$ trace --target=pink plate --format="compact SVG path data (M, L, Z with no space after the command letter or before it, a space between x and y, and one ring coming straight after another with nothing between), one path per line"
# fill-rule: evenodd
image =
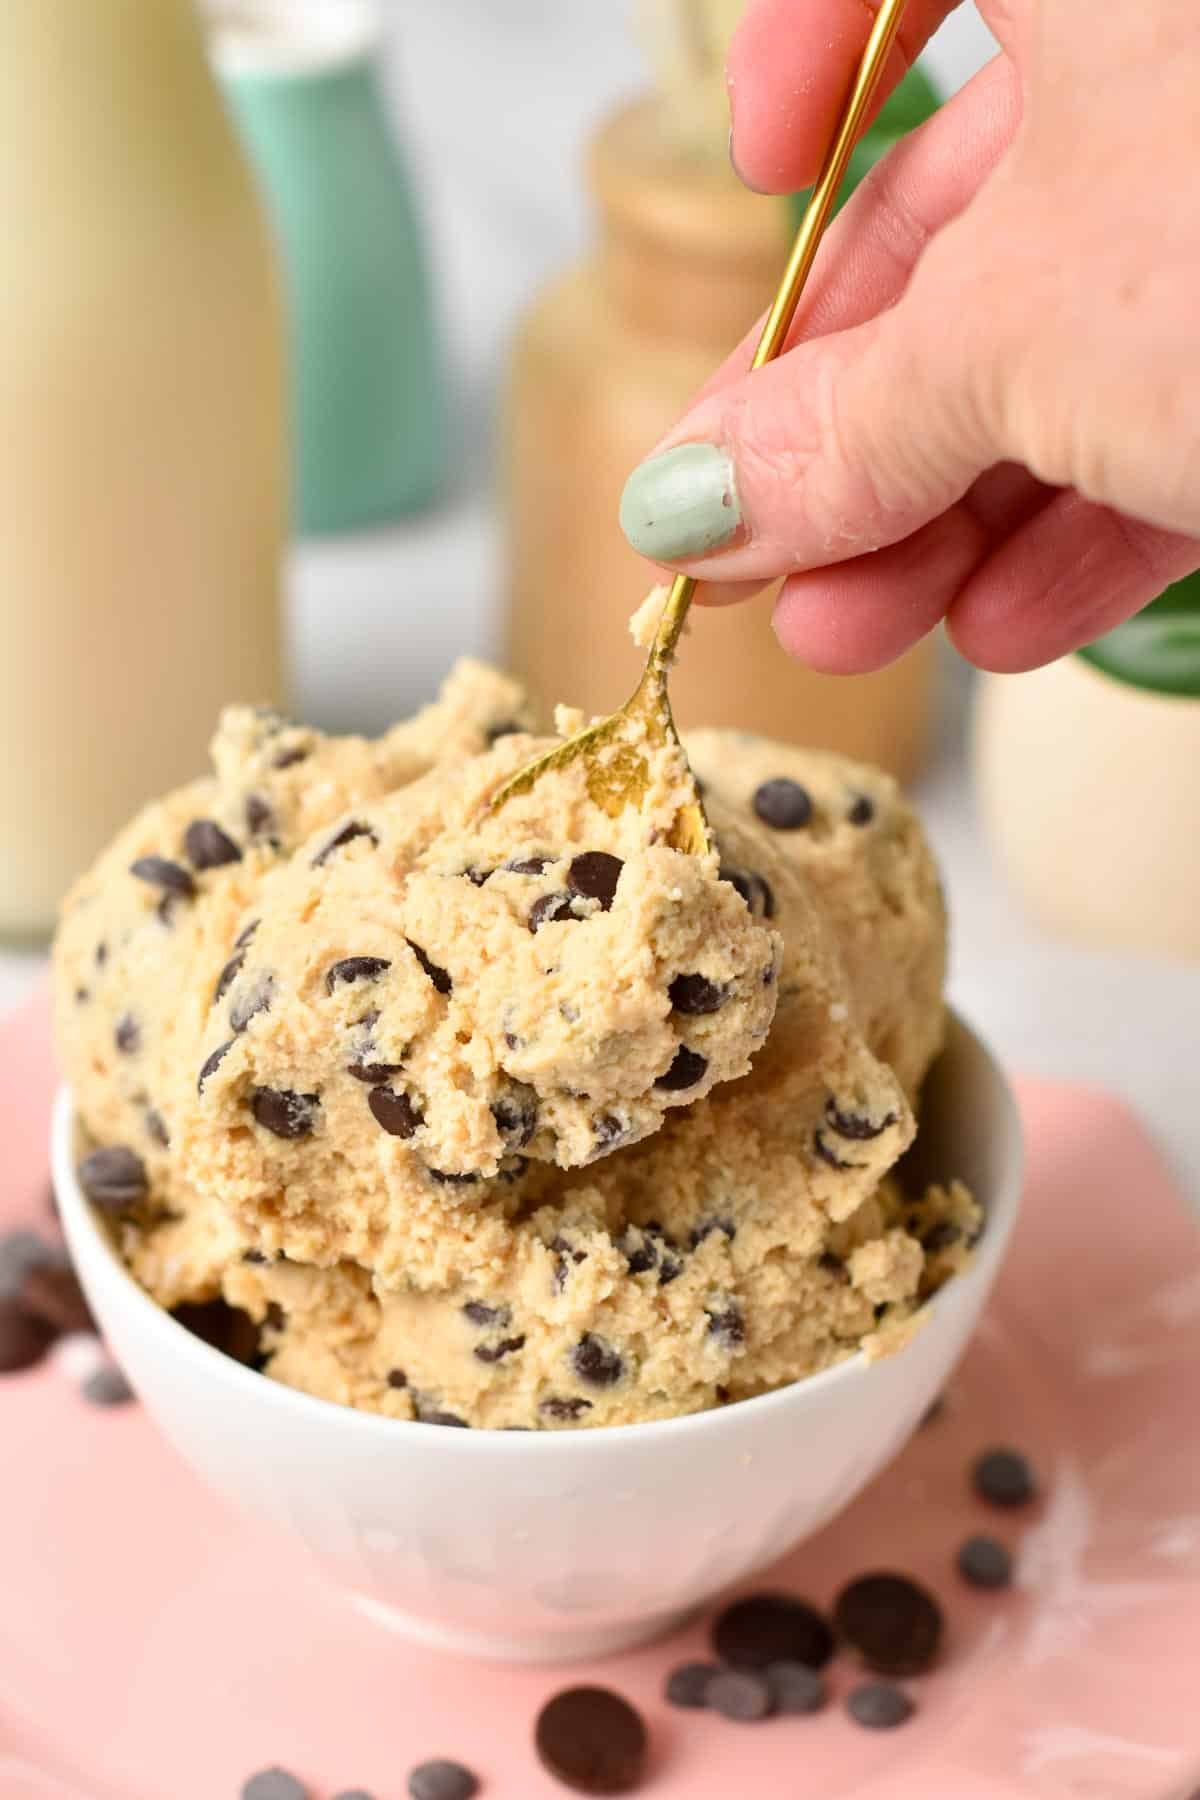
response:
M1200 1433L1195 1402L1200 1353L1200 1235L1148 1138L1121 1102L1092 1090L1027 1082L1020 1092L1031 1157L1027 1203L997 1296L940 1415L849 1511L768 1577L825 1604L845 1578L877 1566L911 1571L940 1593L950 1639L941 1670L910 1685L919 1712L902 1730L874 1735L852 1725L836 1703L820 1716L749 1727L667 1708L659 1697L667 1669L707 1652L702 1626L658 1646L570 1672L489 1667L418 1650L369 1622L311 1569L302 1552L227 1511L170 1454L135 1406L109 1412L83 1404L61 1364L3 1379L0 1525L0 1800L234 1800L248 1772L278 1762L310 1783L315 1800L358 1785L382 1800L402 1800L407 1769L430 1756L453 1756L478 1770L488 1800L560 1800L565 1791L536 1765L530 1731L538 1706L556 1687L592 1680L618 1687L646 1712L654 1746L645 1792L665 1800L804 1800L1177 1800L1200 1781ZM42 1001L0 1029L0 1141L4 1148L3 1224L45 1219L47 1119L53 1076ZM992 1513L970 1496L964 1469L979 1448L1004 1441L1027 1450L1043 1476L1043 1499L1023 1515ZM971 1531L992 1531L1019 1548L1018 1587L998 1597L966 1590L952 1568L956 1546ZM840 1658L831 1680L838 1701L856 1677Z

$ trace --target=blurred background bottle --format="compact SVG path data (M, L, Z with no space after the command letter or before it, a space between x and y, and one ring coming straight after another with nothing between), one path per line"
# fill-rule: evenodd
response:
M587 174L601 224L597 249L544 290L518 329L509 373L504 470L508 535L507 650L513 667L541 697L568 699L590 711L607 711L637 676L638 660L623 623L649 586L648 566L627 547L616 521L624 480L769 302L797 219L798 203L751 194L730 170L723 62L741 0L653 0L643 11L657 81L652 93L608 118L591 144ZM696 614L671 689L679 722L746 726L784 739L827 745L883 764L909 779L922 765L935 722L937 645L930 639L891 668L863 677L833 678L802 669L783 655L769 626L773 591L748 606ZM924 76L915 71L856 152L852 182L938 102Z
M294 512L301 533L332 533L389 520L427 505L441 487L445 465L444 388L420 229L405 162L385 104L381 78L382 18L374 0L207 0L216 67L269 206L285 269L289 304Z
M6 0L0 80L6 151L0 162L0 205L5 221L0 292L0 716L0 935L34 937L49 929L60 892L139 802L198 772L218 707L232 696L274 700L280 691L279 575L286 515L282 332L270 248L253 186L211 75L190 0Z

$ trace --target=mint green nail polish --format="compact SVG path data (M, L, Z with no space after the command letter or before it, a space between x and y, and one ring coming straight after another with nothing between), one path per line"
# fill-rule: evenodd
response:
M651 560L671 562L699 557L729 542L741 523L732 461L722 449L712 444L685 444L653 457L637 467L627 481L620 504L620 525L632 548Z

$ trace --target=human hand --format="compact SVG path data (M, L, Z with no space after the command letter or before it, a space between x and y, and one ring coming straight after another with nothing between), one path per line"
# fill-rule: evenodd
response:
M703 600L735 600L784 575L774 626L786 650L817 669L850 673L884 666L943 619L960 652L983 667L1008 672L1038 666L1104 633L1200 564L1200 404L1192 385L1200 310L1200 208L1196 207L1200 18L1194 0L1153 0L1099 7L1091 0L979 0L1002 51L977 77L872 171L829 230L784 356L751 376L752 332L627 485L620 514L629 541L647 557L704 578ZM870 25L862 0L751 0L728 57L733 159L745 179L761 190L786 193L811 184ZM884 87L893 86L956 0L911 0Z

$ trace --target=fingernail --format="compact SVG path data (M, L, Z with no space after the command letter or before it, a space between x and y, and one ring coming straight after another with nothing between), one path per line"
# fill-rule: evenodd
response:
M626 484L620 503L620 525L631 546L648 559L669 562L697 557L723 546L735 535L741 522L732 461L718 446L709 444L684 444L647 460L634 470Z

